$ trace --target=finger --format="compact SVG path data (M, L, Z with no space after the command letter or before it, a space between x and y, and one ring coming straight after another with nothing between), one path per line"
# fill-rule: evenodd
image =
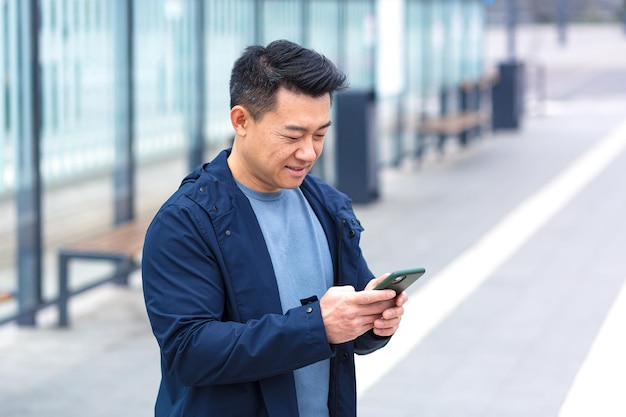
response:
M394 331L398 328L401 321L401 318L399 318L387 319L378 318L373 324L374 328L377 329L381 330L388 329L394 329Z
M396 297L396 293L392 290L365 290L355 293L354 303L363 305L377 303L384 301L393 299Z
M392 300L387 300L370 304L356 305L358 312L357 314L361 316L367 316L371 315L379 318L383 316L383 313L387 310L396 308L394 299L390 299Z
M400 318L404 313L404 308L402 307L396 307L392 308L389 308L383 311L381 315L383 319L387 319Z
M408 300L409 298L408 294L404 291L403 292L399 294L396 298L396 306L400 307L401 306L405 304Z
M394 326L388 327L381 327L375 326L373 329L374 334L379 335L377 336L388 337L393 336L396 332L398 328L398 324Z
M378 279L374 278L370 280L364 289L365 290L373 290L374 288L377 284L377 280Z
M376 285L377 285L390 275L390 273L386 273L382 275L379 277L371 279L365 288L365 290L370 290L374 289Z
M388 319L380 317L374 322L374 328L383 329L388 329L393 328L395 332L399 326L402 319L401 315L390 319Z
M402 318L402 313L395 315L388 317L386 317L390 315L387 314L383 317L379 316L377 320L374 323L374 328L379 329L393 329L393 332L395 332L399 326Z

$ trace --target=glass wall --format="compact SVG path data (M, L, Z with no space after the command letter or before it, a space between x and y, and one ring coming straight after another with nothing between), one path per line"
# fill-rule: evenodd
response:
M113 28L114 2L105 0L40 0L41 15L40 48L42 115L42 178L47 185L74 179L84 172L95 173L109 170L113 163L114 84ZM231 135L227 117L229 72L233 62L247 45L284 38L313 47L342 65L349 76L353 87L374 88L374 9L372 0L240 0L234 1L204 0L206 58L205 63L206 136L209 146L222 146ZM184 114L191 86L189 76L191 7L188 0L134 0L134 82L136 157L140 162L184 151ZM0 52L3 58L0 73L3 84L0 114L2 152L0 156L0 196L11 191L14 178L12 165L15 119L15 89L10 87L15 75L16 0L1 0ZM261 40L254 39L257 24L260 28Z
M113 2L105 0L40 0L41 16L40 47L43 117L41 135L43 180L47 185L74 179L84 172L106 171L113 164L113 95L114 85ZM312 47L339 64L347 72L352 88L375 89L376 48L385 47L376 43L376 2L372 0L204 0L205 87L205 128L207 145L221 148L231 135L226 113L228 109L228 81L231 65L246 45L284 38ZM189 80L191 0L134 0L134 81L136 157L139 162L185 152L184 123L186 105L192 85ZM406 68L405 88L410 99L411 113L416 106L427 112L436 110L438 91L481 74L482 29L484 22L484 7L479 0L405 0L406 62L396 63ZM13 85L15 71L16 0L2 0L0 4L0 41L2 92L0 103L0 127L2 150L0 154L0 196L10 192L14 179L12 164L15 120L15 99Z
M298 43L303 43L304 32L306 29L306 16L304 14L305 0L293 0L289 1L279 0L265 0L262 4L262 35L261 44L266 44L274 40L281 39L286 39Z
M255 30L257 19L254 6L255 0L224 1L216 0L205 1L205 38L206 56L205 65L206 89L205 94L206 102L205 129L207 137L207 143L213 148L221 148L229 141L232 135L232 128L229 123L228 112L230 107L229 98L229 87L230 71L234 62L247 46L256 43Z
M371 1L347 1L342 3L342 15L341 28L343 35L339 41L343 48L339 63L348 76L352 88L375 89L375 57L376 35L375 2Z
M307 28L305 45L323 54L332 61L339 64L339 59L341 47L339 40L340 34L340 11L341 5L337 1L319 0L310 0L306 2L307 7L305 13L307 17Z
M41 177L46 184L58 182L87 171L97 171L112 164L114 155L112 143L113 90L111 17L110 2L100 0L72 1L41 0L40 51L40 63L42 114L41 137Z
M189 43L185 40L187 25L182 2L139 0L134 2L134 74L133 78L134 84L136 150L138 159L148 158L180 149L183 145L183 113L188 92L185 87L185 69L184 64L186 56L189 52Z

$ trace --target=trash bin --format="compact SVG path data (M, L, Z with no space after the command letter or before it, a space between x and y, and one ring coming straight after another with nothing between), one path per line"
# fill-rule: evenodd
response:
M336 136L336 161L337 165L336 176L337 188L349 196L354 203L367 203L378 199L378 159L376 149L376 113L375 92L365 90L349 90L338 94L334 97Z
M519 129L524 110L524 92L525 88L524 71L524 66L522 62L518 61L507 61L499 64L499 80L494 84L492 92L492 126L494 130L501 129Z

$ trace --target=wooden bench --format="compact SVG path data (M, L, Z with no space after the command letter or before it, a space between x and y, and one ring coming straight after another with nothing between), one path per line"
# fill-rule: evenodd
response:
M61 248L58 255L59 291L58 307L59 311L59 327L68 327L68 303L70 297L83 292L107 282L113 282L123 285L127 285L129 274L140 267L139 256L143 248L144 237L150 220L135 220L116 226L112 229L92 237L75 242ZM69 262L74 259L111 261L115 263L115 271L112 276L108 276L86 286L76 289L70 289L69 280Z
M430 119L428 118L424 119L420 127L420 131L425 134L434 134L457 135L474 127L487 123L489 120L489 115L487 112L475 111L443 115L445 116Z
M488 75L475 80L469 80L462 83L453 91L443 90L440 95L440 111L438 116L422 116L418 129L418 152L420 156L423 151L425 136L434 135L438 137L438 148L441 152L445 141L448 136L457 136L464 147L471 137L480 135L483 129L490 121L490 112L486 108L485 97L490 95L488 91L494 82L494 76ZM450 110L449 101L455 101L456 109ZM456 94L454 98L449 97L452 93Z

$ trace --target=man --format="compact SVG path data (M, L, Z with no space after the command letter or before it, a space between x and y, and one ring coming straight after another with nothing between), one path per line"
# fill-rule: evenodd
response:
M155 408L156 416L196 416L347 417L356 415L356 388L353 353L367 354L385 345L399 325L407 295L373 288L385 275L375 279L361 255L359 241L362 228L354 214L348 198L324 182L308 174L321 152L330 123L331 94L345 87L345 75L323 56L287 41L276 41L265 47L249 47L233 66L230 85L231 103L230 119L235 133L232 149L223 151L213 161L194 170L158 212L146 235L142 264L145 299L150 321L161 351L162 380Z

